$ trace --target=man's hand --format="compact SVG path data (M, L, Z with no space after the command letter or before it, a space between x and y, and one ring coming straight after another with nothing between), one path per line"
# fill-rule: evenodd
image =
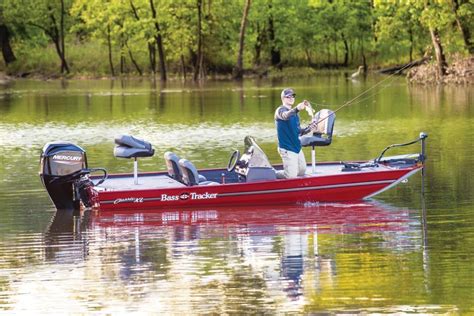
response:
M304 102L302 102L300 103L295 107L300 111L304 110L306 106Z

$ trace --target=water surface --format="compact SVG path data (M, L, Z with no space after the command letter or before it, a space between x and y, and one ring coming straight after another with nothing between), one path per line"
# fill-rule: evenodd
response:
M401 78L372 77L359 81L346 80L342 74L291 81L207 82L199 86L177 82L162 85L149 81L16 81L0 88L0 305L5 312L111 312L147 312L180 314L223 313L315 313L319 312L372 313L474 313L474 299L474 196L472 181L474 176L473 87L430 87L410 86ZM421 194L421 175L371 200L347 204L309 204L293 206L182 210L178 209L116 213L87 212L78 217L56 213L38 177L40 151L46 142L62 139L74 142L86 149L90 167L104 167L110 172L130 172L133 162L113 157L113 138L121 132L149 140L156 148L156 157L140 159L140 171L164 170L163 152L172 150L201 167L225 166L234 147L243 150L243 137L253 135L273 163L279 163L273 117L281 89L291 85L296 91L298 101L306 97L316 108L327 107L333 109L382 81L381 89L376 89L337 113L333 145L317 150L317 160L350 160L375 158L386 145L413 140L422 131L429 134L424 199ZM421 216L424 207L427 215L425 230ZM307 161L311 154L305 149Z

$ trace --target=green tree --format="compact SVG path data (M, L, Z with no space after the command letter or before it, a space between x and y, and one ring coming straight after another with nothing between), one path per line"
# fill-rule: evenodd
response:
M378 39L377 49L387 57L402 57L408 53L410 63L414 60L414 54L418 51L422 51L429 42L426 38L426 31L422 26L420 22L422 7L413 5L409 2L402 2L398 3L383 1L379 1L376 5L376 13L377 17L376 24L376 35Z
M101 43L107 43L109 63L112 76L115 76L115 72L113 60L113 50L112 48L115 43L115 39L117 30L115 26L116 22L120 17L115 11L116 7L113 3L108 3L101 0L76 0L71 9L71 13L79 19L80 23L76 24L74 28L75 32L80 30L84 32L92 39L98 40Z
M444 0L426 0L424 4L424 9L422 13L421 20L423 24L427 27L431 36L432 44L434 48L436 60L437 62L438 76L442 77L446 74L447 64L443 46L441 38L441 34L440 29L446 28L449 23L451 19L450 12L446 10L447 8L446 3L443 4Z
M240 30L239 37L239 44L238 55L236 65L234 69L234 78L237 79L242 79L243 73L243 54L245 37L245 33L247 22L248 15L250 8L251 4L251 0L246 0L245 5L243 12Z
M465 45L467 49L470 54L474 54L474 44L471 37L472 36L471 31L474 27L474 2L467 0L451 0L451 6L457 26L462 35Z
M70 71L66 58L65 47L65 37L69 30L71 23L68 12L71 5L71 0L61 0L56 2L52 2L47 0L5 0L4 5L4 13L11 22L18 24L23 24L29 27L34 27L42 30L47 37L53 42L56 51L61 63L60 69L61 73L69 73Z
M2 51L2 55L6 65L7 64L14 62L16 59L10 42L11 36L11 32L4 17L2 4L0 4L0 46Z

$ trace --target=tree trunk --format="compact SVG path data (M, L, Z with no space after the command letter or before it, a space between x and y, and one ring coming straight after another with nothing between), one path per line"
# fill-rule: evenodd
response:
M112 76L115 77L115 73L113 64L112 53L112 49L110 31L110 27L108 24L107 29L107 37L108 53L109 63L111 71Z
M402 74L403 72L404 71L409 69L413 67L419 66L425 63L430 60L430 56L424 56L424 57L415 61L410 61L409 63L392 67L386 68L378 71L379 73L386 74Z
M361 37L360 41L361 49L361 54L363 63L364 73L366 74L368 69L364 48L363 41Z
M60 73L65 73L63 72L69 73L69 68L66 60L64 50L63 52L64 46L64 38L63 30L58 30L58 26L51 7L47 7L50 11L49 17L51 21L50 29L47 33L53 41L58 55L61 61L61 67ZM64 8L64 4L63 0L61 0L61 15L60 28L63 28L62 23L63 25Z
M437 69L439 78L442 78L446 73L447 64L442 45L438 30L435 28L430 27L430 32L434 49L435 49L435 54L437 62Z
M125 73L125 62L126 62L124 54L124 43L122 38L121 42L120 56L120 72L121 74Z
M140 76L144 75L143 74L141 69L138 64L134 58L131 50L127 43L125 43L126 48L127 47L130 59Z
M245 34L245 30L247 22L247 19L249 11L251 4L251 0L246 0L244 11L242 17L240 30L239 37L239 48L236 66L235 65L234 72L234 79L238 79L238 80L242 79L243 75L243 54L244 48Z
M202 0L197 0L198 20L198 48L196 62L194 76L194 80L196 81L203 78L203 60L202 39Z
M354 41L350 41L349 44L349 48L350 62L353 63L354 61L354 55L356 50L355 45L356 47L356 43Z
M10 33L7 26L3 24L1 25L0 26L0 45L1 47L4 60L7 65L10 63L14 62L16 59L10 44Z
M308 67L312 67L313 65L311 57L311 55L310 51L307 47L305 50L305 53L307 61Z
M153 0L149 0L155 27L157 33L156 34L155 38L157 46L159 58L160 68L160 77L162 81L167 81L166 67L164 51L160 26L156 18L157 15Z
M413 60L414 41L413 38L413 31L411 27L409 30L409 37L410 43L409 54L410 62L414 61Z
M471 39L471 34L470 30L468 26L465 25L468 23L463 23L458 15L458 11L460 4L459 5L459 0L452 0L452 8L455 18L457 26L461 33L466 47L468 50L470 54L474 54L474 44Z
M257 22L256 32L257 30L257 35L256 42L254 47L255 51L255 57L254 64L257 66L261 65L260 64L260 60L261 52L263 41L264 35L263 30L260 30L260 26Z
M64 0L61 0L60 24L60 29L59 36L61 45L62 59L62 70L66 71L66 73L70 73L69 68L66 61L65 54L65 38L64 25L64 21L65 9Z
M69 67L66 60L66 57L63 50L64 48L64 41L61 35L64 32L59 30L51 7L49 7L50 12L49 17L51 20L51 24L50 29L45 32L50 36L50 38L53 40L56 51L61 61L61 73L69 73ZM61 21L63 20L64 12L64 8L63 6L64 2L61 0ZM60 24L62 23L64 22L60 22Z
M182 71L182 73L184 81L186 81L187 77L186 79L186 69L184 56L182 53L180 56Z
M268 29L269 39L271 47L270 53L271 55L271 65L276 67L281 68L281 53L279 49L277 47L275 41L275 34L273 17L271 12L272 8L272 4L270 2L269 7L270 14L268 23Z
M326 36L326 44L327 60L327 64L329 67L331 58L330 48L330 44L328 39L327 38Z
M344 33L341 33L342 41L343 39L344 49L344 59L343 66L346 67L348 66L349 56L349 46L347 41L344 35Z
M154 44L148 43L149 59L150 65L150 69L153 75L156 73L156 48Z
M61 48L61 46L59 38L55 38L53 41L55 46L56 51L59 57L61 62L61 66L60 68L61 73L65 73L63 72L69 73L69 70L66 59L65 58L62 53Z
M154 44L152 44L148 42L148 49L149 55L150 69L153 74L155 74L156 68L156 50ZM137 21L140 21L140 16L139 18L138 12L132 0L129 0L132 11L134 16Z

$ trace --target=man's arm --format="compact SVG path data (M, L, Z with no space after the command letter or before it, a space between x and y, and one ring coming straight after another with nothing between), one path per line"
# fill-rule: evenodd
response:
M312 127L310 126L312 125L308 125L308 126L302 129L300 129L300 136L304 135L310 132Z
M284 120L288 120L291 116L296 115L299 111L296 107L291 109L288 109L282 106L282 107L279 108L276 114L276 119Z

